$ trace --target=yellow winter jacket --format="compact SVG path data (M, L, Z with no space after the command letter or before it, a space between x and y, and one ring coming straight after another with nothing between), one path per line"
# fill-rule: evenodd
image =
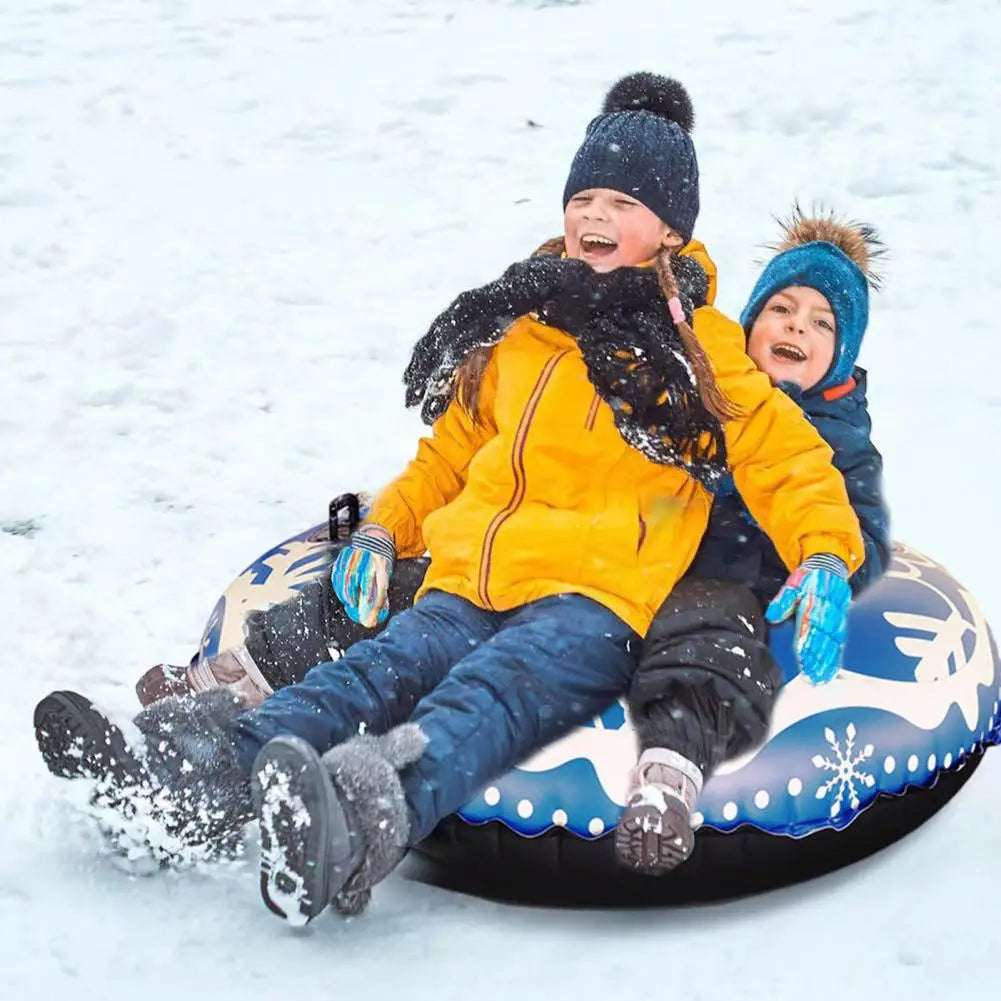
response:
M367 518L391 531L400 557L430 553L431 561L420 595L432 588L454 593L486 609L506 610L543 597L570 592L586 595L607 607L643 636L659 606L692 561L707 525L712 496L682 469L655 463L622 439L609 408L589 382L582 354L572 336L526 315L517 319L494 349L481 384L477 424L453 400L404 472L377 497ZM774 388L746 355L743 330L709 305L694 312L694 329L712 364L719 386L742 413L724 426L730 466L740 494L791 570L813 553L829 552L842 558L853 572L863 562L863 540L841 476L831 464L831 450L788 397ZM712 270L703 246L694 243L684 248Z

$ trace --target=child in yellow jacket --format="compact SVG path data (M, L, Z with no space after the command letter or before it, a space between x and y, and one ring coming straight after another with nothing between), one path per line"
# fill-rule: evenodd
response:
M747 359L741 327L706 305L707 278L695 259L676 252L690 240L699 206L689 95L674 81L638 73L614 86L575 156L564 193L564 238L488 286L462 294L419 342L405 376L408 404L419 404L432 430L405 471L377 497L364 524L334 566L334 589L354 618L371 625L384 616L387 586L397 557L430 552L431 565L413 608L394 616L384 631L241 713L226 692L156 703L136 718L148 744L143 762L81 695L49 713L41 742L50 770L69 775L79 761L101 777L112 807L123 813L121 789L148 783L173 812L165 822L176 840L203 842L222 836L248 814L247 782L261 826L261 892L269 909L294 922L309 921L328 906L354 914L412 845L492 777L590 717L627 689L640 641L657 609L691 562L707 525L712 490L729 466L744 499L795 575L803 670L816 672L840 654L849 595L847 578L863 560L859 526L827 447L795 406ZM99 735L74 759L67 752L66 733Z

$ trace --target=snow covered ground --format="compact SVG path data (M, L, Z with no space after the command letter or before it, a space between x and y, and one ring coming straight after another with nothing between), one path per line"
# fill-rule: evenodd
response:
M697 230L721 266L721 307L738 312L777 211L815 198L878 225L893 255L863 355L897 536L945 562L1001 628L997 522L1001 286L998 282L1001 9L994 0L689 4L662 0L286 0L281 4L178 0L22 1L0 7L0 567L5 644L0 655L0 993L5 998L199 999L598 996L607 991L701 999L967 998L991 990L1000 947L1001 752L993 752L953 805L897 847L835 876L736 904L652 912L553 912L498 905L394 879L362 920L321 922L294 935L260 907L251 865L139 880L113 870L36 754L29 720L34 701L52 687L79 687L127 716L140 667L188 658L214 601L236 572L271 543L322 519L326 499L342 489L377 486L402 466L421 428L403 409L400 375L411 344L456 291L486 279L560 229L560 196L570 158L608 84L634 68L666 72L686 82L696 104L703 210Z

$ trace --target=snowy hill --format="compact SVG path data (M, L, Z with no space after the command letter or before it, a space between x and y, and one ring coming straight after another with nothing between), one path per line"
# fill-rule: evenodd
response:
M394 878L362 920L323 920L294 935L260 906L252 864L140 880L115 871L35 752L29 713L50 687L78 687L128 717L137 673L152 663L186 661L216 598L236 572L270 544L320 520L331 494L384 483L410 456L421 425L402 405L401 373L413 341L458 290L484 281L561 229L560 195L572 154L609 83L631 69L650 69L683 79L695 102L703 206L697 230L721 268L720 307L735 315L776 228L770 215L816 199L877 225L892 254L863 355L896 536L940 559L978 598L997 631L1001 626L997 513L1001 286L997 281L1001 7L987 0L845 0L839 5L515 0L288 0L281 5L174 0L6 3L0 21L0 570L5 624L0 707L0 993L6 998L198 999L597 996L608 991L712 999L930 999L976 997L991 988L999 946L1001 753L993 752L954 803L914 835L875 858L820 881L734 904L654 912L553 912L492 904Z

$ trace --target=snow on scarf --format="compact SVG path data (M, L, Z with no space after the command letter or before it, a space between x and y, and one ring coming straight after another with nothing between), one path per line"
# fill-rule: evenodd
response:
M693 370L653 268L622 268L599 274L583 261L545 255L516 262L496 281L461 294L435 321L416 345L404 376L407 406L420 405L423 420L430 425L443 414L453 397L456 372L472 351L498 343L515 319L528 313L574 337L581 349L591 383L612 411L616 426L625 441L656 463L679 466L712 491L726 470L726 451L721 422L703 404ZM704 303L708 284L704 270L690 257L675 256L671 262L686 317L691 324L693 310Z

